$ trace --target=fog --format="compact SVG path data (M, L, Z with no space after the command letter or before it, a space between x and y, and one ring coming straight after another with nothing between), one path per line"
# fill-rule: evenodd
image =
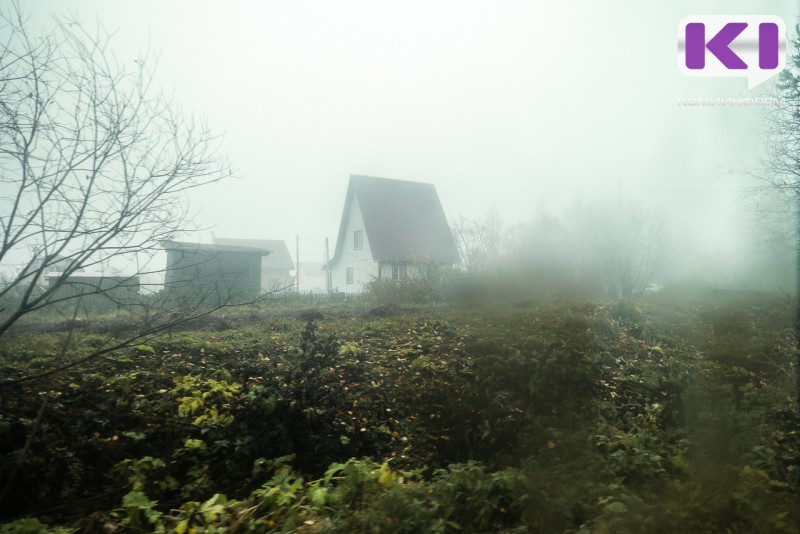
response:
M781 16L791 42L800 46L800 0L746 1L436 0L430 3L377 0L168 0L12 0L0 5L0 475L0 532L245 530L279 532L712 532L783 532L800 523L800 305L800 234L800 50L794 50L782 93L774 78L754 86L782 49L777 21L687 28L690 14ZM724 67L753 77L712 77L686 70L708 56L758 58L759 69Z
M206 118L212 129L224 135L223 149L237 169L237 178L192 191L188 198L202 231L183 239L208 243L215 237L286 240L293 256L298 235L301 261L323 261L325 237L335 242L349 176L356 174L434 183L448 219L479 218L494 209L507 227L533 223L539 205L556 214L565 214L577 204L622 203L659 215L668 229L672 245L667 278L696 277L708 283L787 289L792 285L788 255L760 248L776 231L754 209L753 196L745 194L759 168L763 107L679 105L690 98L745 97L768 93L770 81L751 91L743 78L686 78L677 67L677 26L682 17L698 12L761 14L762 7L751 2L674 2L643 5L639 2L442 2L408 5L395 2L160 2L112 3L99 0L42 0L22 7L43 25L51 14L72 13L89 28L97 22L115 33L113 53L120 64L129 66L148 47L161 56L155 84L190 113ZM798 12L795 1L772 2L769 9L792 27Z

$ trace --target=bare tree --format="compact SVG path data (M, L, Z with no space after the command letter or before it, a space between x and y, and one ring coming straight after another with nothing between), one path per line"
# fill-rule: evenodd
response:
M467 218L462 215L451 224L453 234L463 265L467 272L474 273L484 271L497 260L500 253L503 230L503 224L496 209L490 211L484 218Z
M576 274L576 257L573 245L572 230L564 214L557 214L550 210L542 200L536 206L531 220L527 223L518 225L510 230L508 240L508 256L505 262L543 274L548 271L572 276Z
M187 229L186 191L232 175L228 162L218 153L219 141L202 122L182 116L167 99L152 93L154 57L147 53L128 65L115 59L109 51L111 36L101 28L91 32L76 20L55 19L51 28L41 35L32 31L18 4L0 14L0 97L0 271L6 279L0 290L0 336L21 318L36 311L100 294L124 307L132 303L131 292L121 290L139 285L134 276L108 277L105 284L87 283L78 291L64 289L81 270L96 270L111 264L139 276L165 270L149 261L161 241ZM157 330L170 322L189 320L191 314L132 305L128 307L140 327L129 339ZM49 284L42 283L49 272Z
M767 129L765 143L768 155L763 161L763 172L757 176L765 187L761 190L771 195L776 193L782 196L795 207L800 194L800 25L797 25L791 44L792 52L787 59L786 67L779 76L773 106L764 107L767 113Z
M589 268L599 277L607 297L614 298L627 298L641 296L663 266L669 247L669 237L663 222L656 213L629 204L621 206L615 205L599 205L587 210L581 219L581 234L583 238L584 269Z
M662 268L669 246L668 236L662 220L654 213L629 205L595 203L589 206L578 204L558 214L550 212L543 204L539 206L531 223L516 228L510 241L509 253L505 259L506 264L530 273L526 277L526 285L538 284L543 289L578 292L587 296L601 293L610 298L627 298L640 296Z
M762 171L758 176L759 189L772 204L769 210L772 214L783 215L784 219L793 219L794 235L785 241L795 246L796 262L800 270L800 23L798 23L791 41L785 69L780 74L776 88L776 105L767 107L767 131L765 137L766 156L763 160ZM797 353L795 364L795 400L800 406L800 296L796 295L795 332L795 342ZM796 281L800 284L800 272ZM781 207L775 208L776 201Z

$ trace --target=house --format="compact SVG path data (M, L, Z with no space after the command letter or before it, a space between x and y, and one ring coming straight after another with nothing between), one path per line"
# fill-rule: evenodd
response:
M289 291L294 289L294 278L289 274L295 267L285 241L281 240L242 239L234 238L218 238L214 237L214 245L248 247L269 251L270 254L261 258L261 288L262 292Z
M304 293L326 293L326 273L324 269L324 262L316 261L303 261L300 265L300 282L299 280L300 291Z
M160 243L167 252L167 264L165 278L165 290L172 292L189 294L203 298L210 297L217 303L223 303L232 297L253 297L261 292L261 258L270 254L268 250L252 247L212 244L198 244L164 240Z
M372 279L387 279L398 280L414 275L430 264L454 265L459 262L458 252L434 184L364 176L352 175L348 187L334 255L328 264L331 278L331 287L334 291L348 293L359 292Z

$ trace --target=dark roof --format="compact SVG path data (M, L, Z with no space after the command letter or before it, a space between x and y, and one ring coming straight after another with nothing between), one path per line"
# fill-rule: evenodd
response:
M434 184L356 175L351 175L333 261L339 259L345 238L343 234L352 203L356 198L363 218L367 239L374 259L381 261L434 261L444 263L458 263L459 255Z
M287 246L284 240L279 240L243 239L238 238L214 238L214 244L219 245L250 247L266 250L270 252L269 256L262 260L262 267L270 269L286 269L291 270L295 268Z
M167 240L159 241L165 250L175 250L198 253L211 252L236 252L257 254L263 256L269 255L271 251L255 247L203 244L182 242Z

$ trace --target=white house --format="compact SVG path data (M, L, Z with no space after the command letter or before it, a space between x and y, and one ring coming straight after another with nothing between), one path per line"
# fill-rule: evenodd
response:
M349 293L361 291L368 282L374 279L402 279L429 264L455 265L460 259L434 184L364 176L351 175L346 197L334 254L328 265L331 277L331 288L335 291Z
M310 261L302 261L299 267L299 288L302 293L324 293L326 290L326 273L324 269L324 262Z
M281 240L242 239L234 238L218 238L213 239L215 245L245 247L250 247L270 251L269 255L261 257L261 291L289 291L294 290L294 277L289 274L295 267L285 241Z

